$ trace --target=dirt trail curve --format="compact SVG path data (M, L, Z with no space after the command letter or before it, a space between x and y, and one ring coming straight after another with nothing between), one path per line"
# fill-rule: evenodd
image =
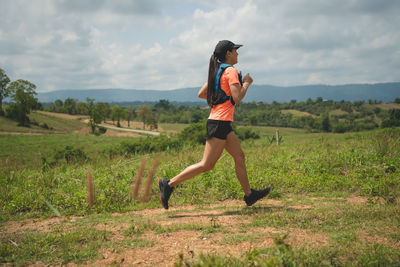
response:
M138 130L125 128L116 127L103 124L100 125L100 126L111 129L119 131L122 131L131 132L145 134L158 136L161 134L158 132L142 130Z

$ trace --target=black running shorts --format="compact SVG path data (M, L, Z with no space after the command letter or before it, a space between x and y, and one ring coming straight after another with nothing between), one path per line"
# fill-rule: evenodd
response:
M208 119L206 129L207 127L207 139L214 137L218 138L219 139L226 140L228 134L233 130L231 126L231 121L226 121L214 120Z

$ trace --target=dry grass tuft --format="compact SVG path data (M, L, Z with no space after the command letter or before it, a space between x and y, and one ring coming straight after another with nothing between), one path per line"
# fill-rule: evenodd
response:
M147 178L146 185L142 200L144 202L148 202L149 200L150 193L151 187L154 177L155 172L159 162L159 155L156 155L155 157Z
M136 183L132 184L132 195L131 195L133 199L138 199L138 194L142 178L143 174L146 164L147 159L145 158L144 158L141 163L140 167L137 173L135 182Z
M87 181L87 203L89 207L92 207L94 204L94 188L92 176L92 172L91 168L88 168Z

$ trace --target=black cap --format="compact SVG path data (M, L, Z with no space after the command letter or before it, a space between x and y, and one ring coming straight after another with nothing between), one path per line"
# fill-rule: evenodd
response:
M219 41L215 48L214 53L218 58L223 58L228 50L229 51L230 51L235 48L236 49L240 48L243 45L235 44L228 40L222 40L220 41Z

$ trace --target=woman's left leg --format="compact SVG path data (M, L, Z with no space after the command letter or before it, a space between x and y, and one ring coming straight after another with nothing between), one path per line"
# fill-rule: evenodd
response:
M204 172L206 172L212 169L220 157L224 149L226 141L218 138L213 137L206 140L206 143L203 155L203 157L201 161L188 167L179 174L170 180L169 185L175 187L181 183L198 175Z

